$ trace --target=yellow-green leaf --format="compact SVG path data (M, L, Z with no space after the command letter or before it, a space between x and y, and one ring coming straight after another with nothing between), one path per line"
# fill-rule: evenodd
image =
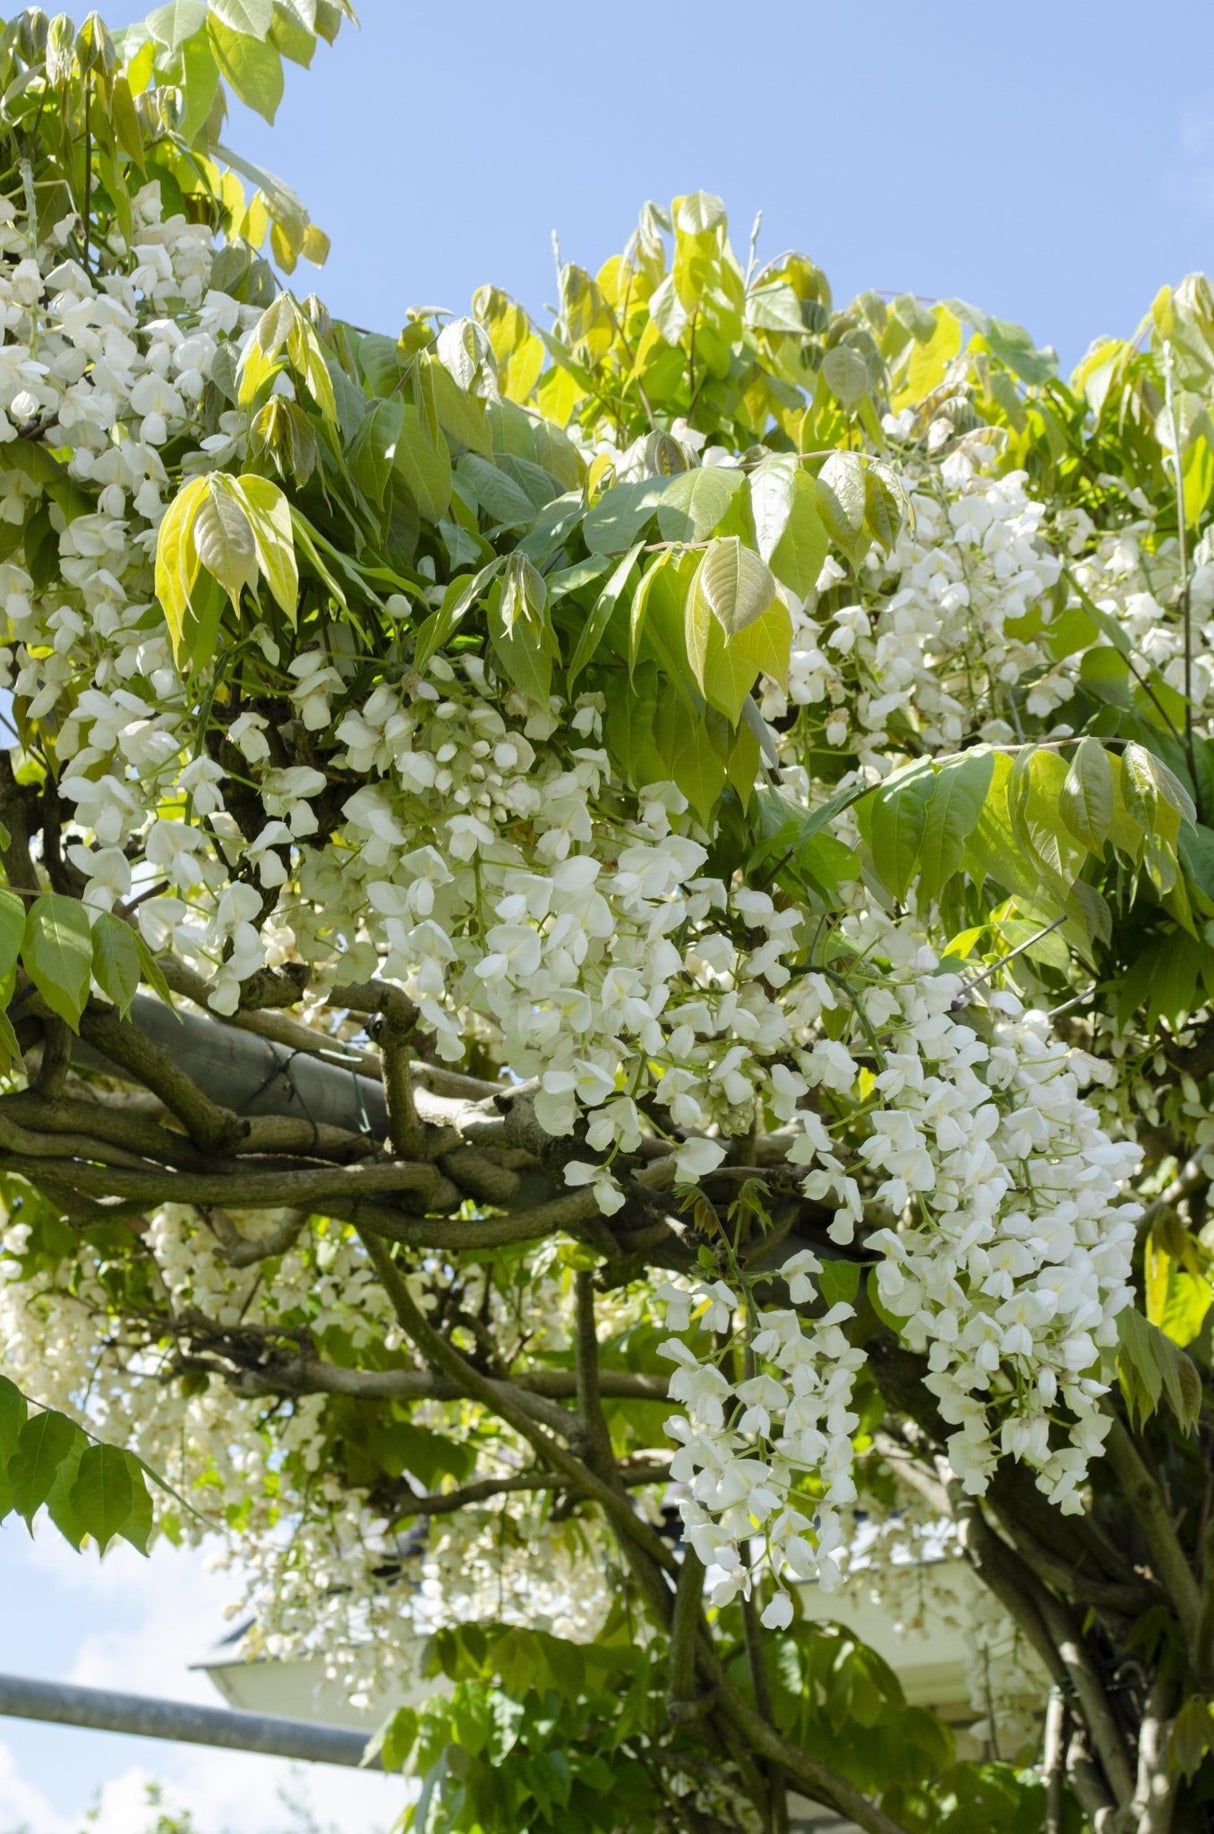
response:
M711 542L704 553L693 584L691 598L708 609L729 639L762 616L776 597L775 580L765 563L736 537L723 537Z
M290 505L282 490L270 480L253 474L244 474L238 481L240 499L253 533L258 566L276 602L294 625L297 614L299 587Z
M252 526L233 480L223 473L214 473L206 479L207 488L193 522L193 538L199 560L226 591L235 607L239 604L240 591L254 579L257 569L257 550Z
M185 616L199 569L199 559L194 538L194 523L209 492L209 479L204 476L193 480L183 487L170 505L160 524L157 536L155 591L164 614L174 652L179 658L183 647Z

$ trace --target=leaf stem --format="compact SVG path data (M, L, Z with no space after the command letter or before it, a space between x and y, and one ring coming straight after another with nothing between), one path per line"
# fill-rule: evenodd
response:
M1194 787L1194 797L1199 819L1203 819L1202 799L1197 773L1193 721L1192 678L1193 652L1192 609L1190 589L1183 470L1175 405L1172 345L1166 341L1163 346L1166 403L1171 439L1171 454L1175 485L1180 572L1180 606L1182 618L1184 685L1184 743Z

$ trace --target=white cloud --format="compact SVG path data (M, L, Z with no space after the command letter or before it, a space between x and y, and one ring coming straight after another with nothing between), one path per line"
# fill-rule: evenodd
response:
M282 1803L283 1792L306 1807L319 1834L380 1834L391 1827L405 1804L401 1779L191 1746L113 1741L106 1735L61 1728L26 1745L19 1722L0 1722L0 1834L82 1834L84 1814L96 1801L99 1815L87 1834L142 1834L154 1817L146 1805L146 1785L154 1778L165 1787L166 1803L189 1809L201 1834L291 1834L298 1826ZM216 1705L222 1704L211 1682L188 1669L227 1628L226 1607L238 1591L238 1578L209 1572L205 1552L159 1543L148 1560L121 1544L99 1562L94 1554L78 1556L49 1532L30 1542L24 1537L0 1537L0 1586L38 1595L38 1620L72 1628L66 1655L57 1665L59 1678L73 1683ZM3 1666L20 1673L54 1673L39 1644L6 1648ZM33 1753L46 1749L48 1736L55 1760L38 1764Z
M0 1825L7 1834L26 1829L32 1834L69 1834L66 1824L57 1817L43 1793L20 1776L14 1755L7 1745L0 1745Z
M166 1807L188 1808L201 1834L289 1834L295 1826L286 1803L296 1801L310 1815L318 1834L377 1834L388 1829L403 1808L402 1785L390 1779L223 1752L176 1750L171 1763L151 1771L137 1766L106 1782L101 1791L97 1821L88 1834L142 1834L150 1818L146 1806L146 1787L153 1775L164 1786ZM45 1834L59 1834L59 1824L51 1823ZM43 1834L42 1827L32 1826L30 1834Z
M232 1580L209 1572L199 1550L173 1548L166 1544L145 1560L129 1547L114 1550L101 1564L98 1577L107 1588L111 1604L122 1608L123 1621L83 1635L68 1680L78 1684L217 1704L213 1685L203 1675L190 1672L189 1664L199 1659L225 1630L225 1610L232 1595Z

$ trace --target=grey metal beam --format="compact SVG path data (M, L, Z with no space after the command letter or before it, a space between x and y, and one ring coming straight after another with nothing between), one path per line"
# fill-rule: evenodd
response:
M378 1757L363 1765L367 1739L357 1731L291 1719L197 1705L0 1674L0 1715L287 1758L298 1761L381 1770Z
M163 1050L215 1101L239 1115L287 1115L384 1139L387 1133L386 1105L381 1083L335 1063L198 1014L172 1010L157 999L140 994L132 1004L132 1023ZM81 1060L106 1061L78 1045L75 1054ZM334 1056L340 1054L341 1045L333 1043Z

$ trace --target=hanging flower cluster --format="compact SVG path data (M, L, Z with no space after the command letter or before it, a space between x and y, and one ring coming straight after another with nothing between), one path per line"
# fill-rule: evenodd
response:
M731 1176L753 1174L746 1142L774 1137L803 1197L830 1216L819 1251L796 1245L776 1272L669 1282L619 1301L619 1331L666 1322L673 1485L718 1606L765 1579L836 1584L856 1480L857 1385L866 1360L856 1303L826 1299L825 1251L864 1262L891 1329L925 1365L957 1478L980 1495L1002 1455L1026 1461L1053 1502L1074 1511L1102 1440L1118 1311L1128 1303L1136 1208L1122 1198L1138 1152L1109 1134L1081 1092L1085 1060L1010 993L970 987L927 922L883 910L856 881L840 894L825 954L822 914L723 865L703 814L673 781L620 770L603 692L527 693L496 678L484 644L397 650L368 667L345 625L311 620L296 638L251 632L273 688L257 705L210 699L216 744L201 742L198 688L186 685L152 589L158 527L182 480L241 467L251 447L236 380L261 312L210 288L210 239L147 189L135 199L136 235L92 276L62 252L70 224L35 249L7 205L0 221L0 439L24 451L35 427L72 450L63 467L0 466L0 527L23 531L0 562L1 680L52 744L64 855L91 910L132 912L145 942L201 977L211 1012L230 1016L260 971L303 964L316 1011L332 988L379 978L410 996L440 1061L462 1063L470 1044L524 1088L565 1193L591 1190L601 1218L637 1203L639 1155L664 1161L667 1190L726 1202ZM176 1204L153 1207L141 1245L147 1284L137 1304L112 1297L103 1252L86 1247L31 1273L25 1222L9 1227L0 1321L13 1371L45 1400L84 1410L188 1487L201 1476L228 1519L253 1525L266 1646L280 1654L323 1615L362 1612L363 1649L390 1650L399 1614L367 1575L383 1559L384 1520L331 1463L337 1432L326 1397L300 1393L269 1429L267 1389L154 1381L204 1341L259 1328L330 1348L343 1367L365 1351L396 1358L402 1337L353 1231L338 1222L274 1214L240 1222L240 1239L275 1243L274 1279L233 1264L214 1219ZM808 595L771 587L794 632L786 682L773 664L758 688L770 731L769 786L803 807L821 801L814 758L844 751L856 794L906 757L1016 738L1014 701L1040 722L1066 711L1075 675L1048 647L1068 564L1020 470L997 472L994 443L915 444L910 415L890 420L913 510L888 551L851 570L829 557ZM500 1510L436 1531L427 1553L421 1617L482 1608L494 1573L511 1572L507 1616L538 1583L535 1537L512 1567L497 1547ZM1075 561L1076 581L1146 644L1154 628L1129 534ZM575 1565L573 1535L548 1525L548 1619L584 1629L606 1597L602 1568ZM435 344L446 377L478 401L494 393L492 349L453 326ZM387 617L442 616L450 589L427 554L409 590L381 600ZM649 443L615 454L617 481L640 489L674 462ZM532 1288L516 1341L534 1346L568 1285ZM741 467L683 427L677 462L702 476ZM285 1468L307 1477L309 1501L292 1520L278 1492ZM101 1348L68 1321L127 1314ZM504 1432L493 1452L517 1476L525 1452ZM432 1258L415 1282L429 1304L446 1264ZM298 407L303 392L284 370L272 398ZM782 1588L763 1613L774 1628L793 1616ZM602 434L574 460L600 465L614 450ZM410 1418L450 1426L440 1400ZM459 554L459 521L445 518L443 540ZM1157 660L1178 666L1171 634Z

